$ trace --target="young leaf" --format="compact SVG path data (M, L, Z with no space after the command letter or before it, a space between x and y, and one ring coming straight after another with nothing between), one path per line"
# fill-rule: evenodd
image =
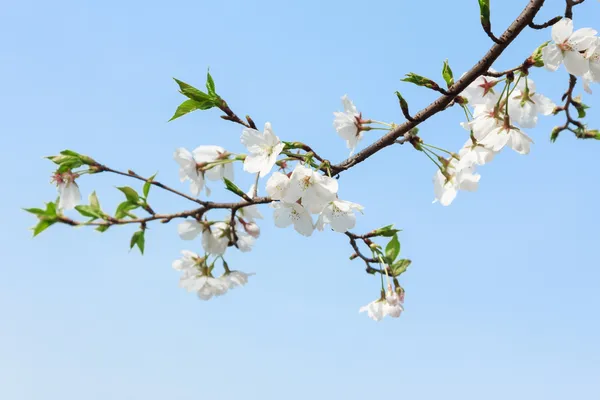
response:
M419 75L412 73L408 73L405 78L401 79L401 81L412 83L416 85L425 87L436 90L439 89L439 85L435 82L429 79Z
M207 77L206 86L208 93L211 97L217 97L215 89L215 84L213 79L209 71L207 73Z
M88 205L77 205L79 206L75 206L75 208L82 216L97 219L97 218L101 219L103 218L103 214L100 210Z
M212 108L215 104L211 101L198 102L190 99L183 102L177 109L175 113L168 122L169 122L189 113L198 110L204 110Z
M386 259L389 264L394 263L394 262L400 253L400 244L398 238L396 234L394 234L394 235L386 247L385 252Z
M138 208L140 206L136 203L132 203L128 201L127 201L120 203L115 213L115 218L117 219L121 219L125 217L125 216L129 216L133 218L135 218L135 216L129 212L131 211Z
M226 189L243 198L248 201L251 201L247 194L232 182L226 178L223 178L225 185L226 185Z
M187 97L200 103L210 102L214 104L213 98L209 95L184 82L181 81L174 78L180 88L181 93Z
M94 190L89 196L89 201L90 205L93 209L100 210L101 210L100 204L96 193Z
M130 249L137 245L142 255L144 253L145 241L145 237L144 239L145 230L141 230L134 233L130 241Z
M450 88L454 83L453 73L449 65L448 60L445 60L443 66L442 75L446 83L448 88Z
M23 210L38 216L44 216L46 215L46 211L38 208L25 208L27 209L23 209Z
M137 204L139 201L139 196L137 192L134 189L130 187L117 187L120 191L124 193L126 197L129 202Z
M145 183L143 187L143 194L145 198L147 198L151 187L152 181L153 183L155 176L156 178L157 173L156 173L148 179Z
M393 278L394 277L396 277L400 275L405 272L410 265L411 264L411 260L405 259L401 259L394 263L391 268Z
M491 26L490 19L490 13L489 0L477 0L479 1L480 11L480 17L482 26L486 29L490 27Z
M385 226L381 228L375 230L371 233L375 236L391 237L395 235L398 231L399 233L401 231L397 229L394 229L394 225L392 223L391 225Z
M33 229L33 235L34 237L49 227L56 223L56 220L42 219L40 219L38 223Z
M110 225L102 225L98 226L95 230L102 233L109 229Z

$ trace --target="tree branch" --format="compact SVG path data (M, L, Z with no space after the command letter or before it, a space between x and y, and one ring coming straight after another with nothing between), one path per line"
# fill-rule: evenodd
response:
M416 122L408 121L400 125L366 148L349 158L331 167L331 171L334 175L346 170L364 161L384 148L393 144L401 136L422 122L446 108L454 98L478 77L488 71L493 63L532 20L544 3L544 0L531 0L522 12L500 37L501 42L492 46L485 56L448 90L448 95L443 95L427 107L412 117L421 122Z

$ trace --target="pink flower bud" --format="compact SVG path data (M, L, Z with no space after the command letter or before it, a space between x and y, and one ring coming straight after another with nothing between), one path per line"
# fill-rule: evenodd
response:
M255 238L258 238L260 235L260 229L258 225L256 223L250 222L251 223L246 223L244 226L245 231L250 235Z

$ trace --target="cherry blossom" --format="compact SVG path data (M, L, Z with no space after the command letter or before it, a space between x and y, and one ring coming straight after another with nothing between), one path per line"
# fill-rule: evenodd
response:
M322 175L308 167L298 164L292 173L289 186L286 191L283 200L288 203L293 203L302 198L302 204L310 213L318 213L322 210L326 203L334 199L338 189L338 184L337 180L327 176Z
M470 129L472 129L474 137L479 141L486 137L492 130L502 125L503 120L500 116L500 112L496 107L485 104L474 106L473 120L468 123Z
M256 239L260 236L260 228L256 223L252 222L245 222L244 220L243 227L245 231L245 232L251 236Z
M461 94L461 96L467 99L469 103L474 106L479 105L486 105L493 104L497 102L502 91L495 88L500 81L498 78L487 76L478 76ZM495 72L491 68L490 71Z
M205 263L205 259L190 251L184 250L180 259L174 261L172 265L173 269L182 272L179 283L179 286L185 289L189 292L196 292L199 298L203 300L208 300L214 296L219 296L225 293L229 288L227 283L219 279L213 277Z
M206 222L199 222L196 220L186 220L178 225L178 233L181 239L186 240L193 240L200 234L202 234L202 245L204 250L209 254L220 255L224 254L229 244L229 239L230 227L228 223L219 221L211 224Z
M220 255L224 254L228 246L230 239L230 227L228 223L224 222L217 222L213 224L205 226L202 233L202 246L207 253L215 255Z
M362 138L362 132L360 128L361 120L361 115L353 103L346 94L341 98L344 109L344 112L334 112L334 120L333 125L339 136L346 141L347 146L351 151L351 155L359 142Z
M451 204L455 198L459 190L464 190L473 192L478 189L478 183L480 179L480 175L475 173L474 167L466 167L458 170L458 162L456 159L452 159L446 167L444 172L438 169L433 179L434 185L435 202L439 201L443 206L447 206Z
M333 200L326 205L323 209L317 220L316 227L319 231L323 231L326 224L329 224L334 231L342 233L354 228L356 221L356 216L354 211L361 211L365 208L358 204L347 201L339 200Z
M267 182L266 186L266 190L269 196L274 200L282 200L290 184L290 178L286 175L280 172L274 172L271 176Z
M593 82L600 82L600 38L597 38L594 46L590 47L586 53L586 57L588 58L589 62L589 67L590 69L588 74L584 75L584 79L588 78L587 79Z
M198 165L191 152L184 148L178 148L174 154L174 159L179 165L179 177L181 182L190 181L190 191L195 196L199 195L204 186L204 174L198 170Z
M551 71L556 71L563 62L567 71L571 74L577 76L582 76L590 69L589 60L580 53L585 51L595 43L597 31L590 28L582 28L574 32L572 19L564 18L553 25L552 30L552 38L554 43L549 44L542 49L542 57L546 68Z
M277 227L284 228L293 224L296 231L305 236L311 236L314 230L313 221L308 211L301 205L297 203L274 202L270 204L274 209L274 222Z
M386 314L384 311L384 301L380 299L372 302L364 306L359 309L359 314L366 311L369 317L377 322L383 319Z
M57 186L57 190L59 194L58 208L62 210L69 210L74 208L81 203L81 194L78 186L75 180L78 176L78 175L69 171L70 172L58 173L58 172L53 175L52 180Z
M255 238L247 233L238 231L236 234L237 236L237 240L236 244L238 249L243 252L250 252L255 242Z
M495 153L491 150L478 143L474 143L470 137L465 144L461 149L458 154L460 159L456 168L460 170L476 165L483 165L492 161L494 157Z
M534 128L537 124L538 118L537 114L547 115L551 115L556 106L550 99L536 92L535 85L533 81L526 76L519 81L510 97L508 104L508 108L511 122L515 122L524 128Z
M245 128L242 133L241 141L247 148L249 152L244 161L244 171L251 173L259 173L261 178L267 175L275 164L278 156L284 148L284 144L280 140L273 132L271 124L267 121L263 133L251 128Z
M497 152L507 145L520 154L528 154L530 150L530 144L534 142L530 137L514 126L503 126L496 128L479 142L487 148Z
M210 145L198 146L192 153L194 160L200 165L208 163L212 163L227 159L229 153L223 148L219 146ZM234 177L233 163L225 163L223 164L216 165L204 172L204 177L213 181L218 181L226 178L231 181L233 181Z
M231 271L225 273L221 278L227 284L229 289L247 284L249 277L255 275L255 273L247 273L240 271Z

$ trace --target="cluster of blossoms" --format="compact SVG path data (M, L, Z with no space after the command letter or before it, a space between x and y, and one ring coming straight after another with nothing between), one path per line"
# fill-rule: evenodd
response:
M363 207L354 203L337 199L338 181L312 168L310 163L298 161L298 163L291 173L274 172L266 183L266 190L272 201L271 206L274 210L274 224L282 228L293 225L295 230L305 236L310 236L315 229L322 230L329 224L334 231L345 232L354 227L356 222L355 211L362 211ZM233 160L244 159L244 171L266 177L272 170L285 146L274 133L270 123L266 123L263 132L250 128L243 128L240 142L248 149L248 155L237 158L219 146L200 146L191 152L182 148L176 150L174 157L180 168L179 173L181 181L190 181L192 195L198 196L204 186L205 180L233 180ZM231 218L224 221L213 221L190 219L178 224L178 233L183 240L193 240L201 235L201 243L206 256L202 261L211 256L222 257L229 246L233 245L242 251L250 251L255 241L260 235L260 230L255 220L264 218L256 205L250 205L239 209L233 225ZM203 290L207 293L214 289L213 295L221 294L219 287L211 274L211 269L203 267L202 273L194 275L205 282L213 282ZM254 184L246 194L250 199L258 195ZM188 283L192 269L187 268L184 275ZM282 171L287 167L287 163L280 163ZM315 224L312 214L319 214ZM175 269L180 270L180 262ZM207 299L213 296L202 295Z
M589 85L590 82L600 82L600 38L596 37L597 31L591 28L582 28L574 31L572 19L564 18L552 26L552 42L542 49L542 55L545 68L551 71L555 71L563 64L569 74L583 78L587 91L590 92Z
M376 321L382 320L385 316L389 316L393 318L398 318L404 310L403 306L404 300L404 290L398 285L396 286L396 290L392 290L392 284L387 284L387 291L382 290L380 298L360 308L359 312L361 313L366 311L370 318Z

